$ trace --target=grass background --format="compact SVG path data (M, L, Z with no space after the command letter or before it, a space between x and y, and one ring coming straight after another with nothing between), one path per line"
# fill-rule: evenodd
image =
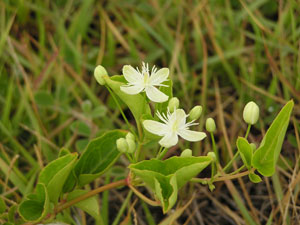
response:
M120 0L106 1L84 0L49 1L0 0L0 180L1 196L9 206L20 202L23 196L32 191L39 171L49 162L57 157L58 150L64 146L73 151L81 152L90 140L108 130L125 126L107 90L97 84L93 76L94 67L101 63L111 74L120 74L123 64L138 66L144 61L157 66L170 68L170 76L174 83L174 94L181 100L180 105L187 110L200 103L205 109L199 126L202 131L206 117L215 117L218 130L216 136L223 160L228 161L235 151L235 141L238 135L242 136L247 128L242 119L242 110L247 101L254 100L260 106L261 114L259 122L252 130L249 140L258 143L277 112L287 100L294 99L295 107L282 152L276 174L257 185L251 184L247 178L231 182L218 182L214 192L210 193L206 187L197 185L187 187L180 195L179 202L183 206L191 197L194 189L197 193L190 204L183 209L173 211L181 217L174 224L270 224L299 224L300 203L299 196L300 184L299 162L300 144L299 138L300 106L300 2L296 0L252 0L217 0L189 1L172 0L126 1ZM105 192L101 203L103 219L108 224L117 224L126 221L126 213L120 210L120 203L127 197L127 190ZM159 208L148 207L140 202L128 214L140 224L157 224L169 215L162 215ZM172 154L179 154L184 147L192 147L195 155L207 154L211 147L208 138L202 143L191 146L180 142L180 147L172 149ZM94 185L100 185L126 172L117 168L109 177L99 179ZM75 215L79 215L81 224L92 224L91 219L81 212L75 211ZM135 200L133 196L128 206ZM119 211L121 217L115 217Z

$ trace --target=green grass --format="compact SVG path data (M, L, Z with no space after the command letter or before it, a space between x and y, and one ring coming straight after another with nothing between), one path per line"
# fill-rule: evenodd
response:
M296 0L284 1L260 0L248 1L244 0L204 1L154 0L148 1L120 0L100 2L92 0L82 1L75 0L57 1L17 1L1 0L0 5L0 185L1 194L8 206L19 203L24 195L32 191L38 171L56 157L60 148L65 146L71 150L81 152L88 140L100 135L107 130L126 126L107 90L97 84L93 76L93 70L100 63L112 74L120 74L123 64L139 66L142 61L162 67L169 67L174 85L174 93L181 100L180 105L187 110L199 103L205 108L200 126L201 130L207 116L216 118L218 127L217 140L223 159L230 160L228 143L235 152L235 138L245 132L246 128L241 116L244 105L251 100L256 101L261 109L261 119L249 139L258 143L262 138L258 131L265 131L283 104L291 98L296 102L293 117L282 152L283 158L290 163L289 167L281 165L272 179L267 178L257 189L246 178L234 183L234 190L230 190L231 184L218 184L212 196L219 204L207 206L194 213L192 204L184 212L178 224L183 224L186 218L196 213L190 224L200 224L201 213L206 224L216 224L223 220L234 221L246 220L251 224L266 224L272 211L273 218L270 224L291 224L299 218L299 161L300 69L300 2ZM108 224L117 224L126 217L126 205L121 207L121 202L129 193L123 191L118 198L113 197L114 192L105 192L103 200L103 217ZM165 216L157 208L149 207L139 202L135 206L137 219L149 224L159 223ZM196 154L206 154L210 147L208 140L189 146L181 143L180 148L191 147ZM197 195L193 204L211 201L203 196L202 187L196 185ZM221 106L216 99L216 82L220 88ZM221 128L220 119L225 121L228 141ZM225 203L223 193L227 194L236 204ZM136 198L128 196L129 207ZM102 176L98 184L109 182ZM78 121L86 125L77 127L73 124ZM223 110L223 118L218 112L217 105ZM84 110L85 104L92 104L89 110ZM251 220L255 214L259 220ZM290 190L289 185L297 182ZM178 153L180 149L175 149L174 154ZM113 208L115 215L110 212Z

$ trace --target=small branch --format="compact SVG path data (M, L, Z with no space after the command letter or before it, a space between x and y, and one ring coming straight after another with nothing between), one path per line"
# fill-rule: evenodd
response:
M250 173L255 171L255 168L252 169L241 173L240 173L232 175L227 175L220 177L214 178L213 181L216 182L228 180L236 179L247 175L250 174ZM192 178L191 181L194 182L208 182L212 179L210 178Z
M84 200L89 198L97 194L110 189L125 185L127 184L127 180L125 179L118 181L102 186L91 191L72 200L67 202L57 209L56 208L55 213L58 213L62 211L67 208L68 208L77 203Z
M128 184L128 186L136 195L142 199L142 200L150 205L155 206L159 206L161 205L160 202L156 201L154 201L150 199L141 193L134 187L132 185Z

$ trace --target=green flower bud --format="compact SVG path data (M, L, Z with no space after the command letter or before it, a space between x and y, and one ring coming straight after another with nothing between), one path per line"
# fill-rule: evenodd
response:
M182 152L180 156L183 157L191 157L192 155L192 150L190 149L186 149L183 151Z
M253 125L254 124L258 121L259 115L259 108L256 103L255 104L252 100L251 102L247 103L244 109L243 113L243 117L246 123Z
M92 104L90 100L87 100L83 101L83 102L81 106L82 110L85 112L90 112L92 108Z
M168 104L169 109L171 113L175 111L179 106L179 102L178 98L174 97L172 98L171 98Z
M191 120L195 120L199 119L200 115L201 117L202 110L202 106L198 105L198 106L193 107L189 114L190 121Z
M130 139L126 139L128 145L128 149L127 152L131 154L133 154L134 153L136 149L136 145L134 140Z
M126 136L126 140L131 140L135 141L135 136L130 132L128 132Z
M121 138L117 139L116 143L118 151L122 152L123 153L127 152L129 148L128 144L125 138Z
M209 132L214 132L216 130L216 126L215 122L213 118L208 118L206 121L206 130Z
M105 80L103 76L108 75L108 74L106 70L103 66L99 65L95 68L94 72L94 76L97 81L100 85L105 85Z
M250 145L253 151L255 151L257 147L255 143L250 143Z
M214 152L208 152L207 156L209 156L213 159L214 163L216 160L216 156Z

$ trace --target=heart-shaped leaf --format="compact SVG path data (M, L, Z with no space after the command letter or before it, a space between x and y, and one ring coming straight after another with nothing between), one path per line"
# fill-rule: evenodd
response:
M140 94L133 95L129 95L121 91L120 86L124 85L127 83L123 76L117 75L111 77L107 76L104 76L105 81L106 83L122 101L128 106L134 117L137 123L138 123L140 119L143 114L150 114L151 112L150 107L145 100L145 98Z
M274 120L269 128L266 133L259 147L255 152L253 156L252 163L253 167L257 169L263 176L272 176L275 171L275 166L280 153L287 128L289 123L290 117L294 104L292 100L285 105Z
M254 173L250 173L248 176L250 180L254 183L258 183L262 181L262 179L261 179L259 175L258 177L258 175Z
M77 153L72 153L74 154L68 154L57 159L49 163L41 172L39 178L39 183L43 183L46 187L48 191L50 201L56 204L60 195L65 182L74 166L77 159Z
M24 201L20 204L18 209L19 213L24 220L26 221L37 222L44 218L46 215L48 211L49 207L49 198L47 190L45 185L41 183L38 183L36 187L36 194L32 194Z
M121 154L117 149L116 144L116 140L123 137L127 134L125 131L117 130L107 132L100 137L94 139L90 142L80 158L74 169L75 169L75 173L78 178L80 186L84 185L92 181L100 176L108 169L114 164Z
M75 206L83 210L89 214L96 220L100 220L99 206L98 203L96 196L93 197L89 198L88 198L75 204ZM87 190L82 190L78 189L68 194L67 199L69 201L70 201L88 192Z
M246 139L242 137L238 137L237 142L236 144L239 152L244 163L249 170L251 167L252 157L253 153L251 145L248 143L247 139Z
M175 156L163 161L157 159L145 160L135 164L131 164L129 167L133 173L144 181L152 190L160 201L163 207L163 211L166 212L175 204L177 197L177 191L192 178L196 176L199 173L212 162L212 158L208 156L192 157L179 157Z

